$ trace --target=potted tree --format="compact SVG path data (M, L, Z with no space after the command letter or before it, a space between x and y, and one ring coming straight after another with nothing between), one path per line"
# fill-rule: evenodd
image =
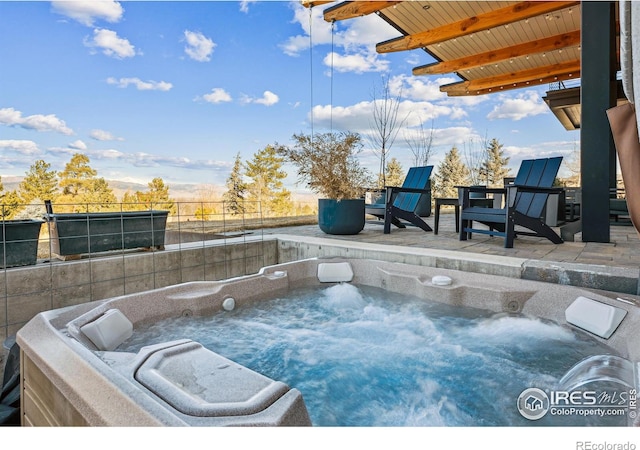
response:
M292 147L278 146L278 152L298 168L298 183L303 183L312 191L321 196L318 201L318 221L320 229L325 233L338 235L357 234L364 228L365 219L365 205L364 194L371 181L371 176L368 170L360 165L356 157L362 147L360 134L349 132L339 133L320 133L313 135L293 134L294 143Z

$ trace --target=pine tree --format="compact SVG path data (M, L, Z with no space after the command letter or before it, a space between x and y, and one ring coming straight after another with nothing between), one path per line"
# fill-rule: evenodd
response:
M49 200L55 201L57 198L58 187L57 172L50 170L51 165L43 160L37 160L31 166L25 177L19 184L17 194L21 203L26 204L30 203L36 200L40 201Z
M122 209L125 211L133 211L140 210L144 209L144 200L140 197L144 195L140 191L136 191L135 193L128 191L123 194L122 203Z
M486 181L486 186L493 187L502 186L504 178L509 176L510 170L507 166L510 158L504 156L503 145L494 137L489 143L487 147L487 158L480 167L480 179Z
M245 206L244 201L247 194L247 185L243 179L242 172L244 168L239 152L236 156L233 168L226 182L227 191L223 194L223 199L225 203L225 210L227 210L234 215L241 215L245 213Z
M385 178L386 182L386 186L401 186L404 181L405 176L403 171L402 166L398 160L394 156L387 164ZM381 184L384 182L380 176L378 183L379 187L385 187Z
M169 197L169 186L164 184L163 178L157 177L152 179L152 181L148 183L149 190L146 194L146 198L149 208L156 209L168 210L174 213L176 208L174 201Z
M177 208L174 201L169 197L169 186L165 185L163 179L156 176L148 185L149 190L145 192L137 191L135 193L127 192L123 195L122 204L123 210L130 211L149 209L157 209L168 210L175 215Z
M6 220L13 219L20 211L24 206L22 203L21 199L16 190L12 190L2 194L0 209L0 218Z
M294 208L291 199L291 193L283 187L283 180L288 175L281 169L285 158L278 156L275 146L268 145L262 150L255 154L253 160L246 162L246 176L253 180L247 185L248 199L252 204L252 212L257 212L259 207L264 217L272 216L277 214L281 214Z
M456 186L465 185L469 174L469 170L463 162L457 148L453 147L445 156L444 160L440 164L434 177L434 190L437 197L452 198L458 198L458 193Z
M59 173L62 194L58 199L61 204L63 209L69 209L75 212L97 212L107 210L113 210L117 208L116 204L117 200L112 190L104 178L97 177L97 171L90 166L90 160L88 156L77 152L66 165L64 170Z
M70 161L65 165L65 169L59 173L60 179L60 185L63 195L75 201L86 192L89 191L94 179L97 175L97 171L89 166L89 157L81 153L77 153L72 156Z
M103 211L112 211L118 209L117 200L115 195L104 178L94 178L91 183L87 185L87 189L81 198L83 203L91 205L91 210L96 212Z

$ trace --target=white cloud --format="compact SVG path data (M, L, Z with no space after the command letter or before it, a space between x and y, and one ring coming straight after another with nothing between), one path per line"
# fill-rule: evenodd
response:
M505 95L499 96L501 103L495 106L493 110L486 117L491 120L498 119L509 119L517 121L527 117L548 113L549 109L539 96L537 92L533 91L527 91L527 92L519 94L514 98L510 98Z
M111 133L107 131L98 129L95 129L90 132L90 137L93 139L100 141L122 141L123 139L115 136Z
M340 72L354 72L359 73L388 70L389 62L375 51L376 43L398 36L399 32L375 15L369 15L351 20L346 23L337 22L332 25L323 19L323 8L312 8L311 12L300 4L294 2L294 16L293 23L297 23L301 26L303 34L290 37L279 46L288 56L299 56L303 51L308 50L310 45L332 45L333 59L330 52L324 59L323 63L328 66L333 65L334 69ZM337 49L343 49L341 53Z
M126 39L119 37L115 31L104 29L94 29L93 35L93 39L85 38L84 44L88 47L101 49L103 54L119 59L129 58L136 55L136 48Z
M0 149L10 150L26 155L32 155L37 154L40 152L36 143L32 141L28 140L0 140Z
M87 146L82 140L77 140L67 145L69 148L77 150L83 150L81 151L87 150L88 147Z
M389 81L390 92L395 96L400 95L405 98L420 101L433 101L445 99L447 95L439 90L440 86L446 83L448 79L441 79L433 80L429 78L422 79L414 76L400 75L392 77Z
M272 92L267 90L263 94L262 98L253 98L246 96L242 99L243 103L250 103L261 104L267 106L271 106L279 102L279 96Z
M210 103L217 104L217 103L228 102L232 101L232 98L230 94L226 92L223 88L213 88L211 92L202 96L202 99Z
M213 41L202 34L203 33L186 30L184 36L187 44L185 47L185 53L192 59L201 62L210 61L210 58L216 45Z
M447 146L449 147L458 146L459 150L463 150L461 147L471 139L479 138L470 127L448 127L450 128L434 129L434 137L433 146Z
M327 67L332 67L335 71L344 73L345 72L363 73L368 72L378 72L387 71L389 68L389 61L378 58L377 54L373 53L358 53L341 55L334 52L331 52L324 57L323 62Z
M283 51L287 55L296 57L300 55L301 52L309 48L309 37L300 35L291 37L284 43L279 46Z
M158 82L150 80L151 81L143 81L136 77L130 78L124 78L116 79L111 77L106 80L108 84L116 86L120 88L126 88L130 85L134 86L139 90L150 90L169 91L173 86L171 83L163 81Z
M374 53L376 44L402 35L394 28L375 14L370 15L354 18L346 25L344 29L334 32L334 42L348 50L364 46Z
M53 0L52 7L55 12L70 18L86 26L93 26L95 21L101 19L111 23L118 22L122 17L124 11L120 3L112 0L105 0L97 1L93 0L79 1L70 1L66 0L58 1Z
M189 158L180 156L166 156L141 152L133 154L123 154L122 159L137 167L158 167L163 166L185 168L190 169L207 170L223 168L227 169L232 163L226 161L204 160L193 160Z
M92 157L96 159L122 159L125 155L124 153L118 150L112 149L106 149L104 150L95 150L91 152Z
M290 56L298 56L304 51L308 49L312 40L314 44L325 43L331 43L331 25L324 21L322 13L322 8L312 8L310 10L298 3L293 3L294 13L294 19L291 21L300 25L303 31L302 35L291 36L283 43L280 46L284 53ZM312 39L310 40L310 33L313 29Z
M350 106L318 105L313 108L313 122L321 127L331 127L342 130L350 130L365 135L372 134L373 113L374 105L373 101L363 101ZM442 116L448 116L455 112L449 107L428 102L414 102L406 99L398 104L398 123L405 127L415 127L423 123L430 124L432 120ZM384 100L376 100L381 103Z
M244 0L240 2L240 10L241 12L248 13L249 9L249 5L253 4L257 2L257 0Z
M47 115L34 115L23 117L21 112L17 111L13 108L2 108L0 111L0 124L11 126L17 126L26 129L40 131L52 131L67 135L72 135L73 131L67 127L65 122L57 117L53 114Z

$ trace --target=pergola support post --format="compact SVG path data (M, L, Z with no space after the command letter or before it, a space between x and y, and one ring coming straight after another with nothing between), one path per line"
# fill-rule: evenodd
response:
M588 242L610 243L610 231L609 208L610 188L616 188L616 152L606 112L608 108L616 105L617 98L615 33L616 29L615 2L583 1L581 5L582 9L581 80L581 173L582 195L581 215L582 223L582 241Z

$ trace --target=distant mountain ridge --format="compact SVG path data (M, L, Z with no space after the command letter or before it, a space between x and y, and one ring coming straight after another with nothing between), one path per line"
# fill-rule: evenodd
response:
M208 184L174 183L167 183L169 187L169 194L171 198L177 201L196 201L205 198L219 199L224 193L227 187ZM149 189L148 184L117 180L106 180L109 186L113 191L117 198L121 200L124 194L128 192L133 193L137 191L145 192ZM14 176L2 176L1 181L4 187L5 192L17 189L24 177ZM304 192L293 192L292 197L298 201L307 202L315 202L315 195Z
M202 184L173 183L175 184L166 183L169 185L169 195L176 200L195 200L203 190L209 194L220 195L224 192L224 188L217 186ZM137 191L143 192L149 189L148 184L117 180L106 180L109 186L113 191L117 198L121 199L123 195L127 192L133 193ZM14 176L3 176L1 180L5 192L17 189L24 177Z

